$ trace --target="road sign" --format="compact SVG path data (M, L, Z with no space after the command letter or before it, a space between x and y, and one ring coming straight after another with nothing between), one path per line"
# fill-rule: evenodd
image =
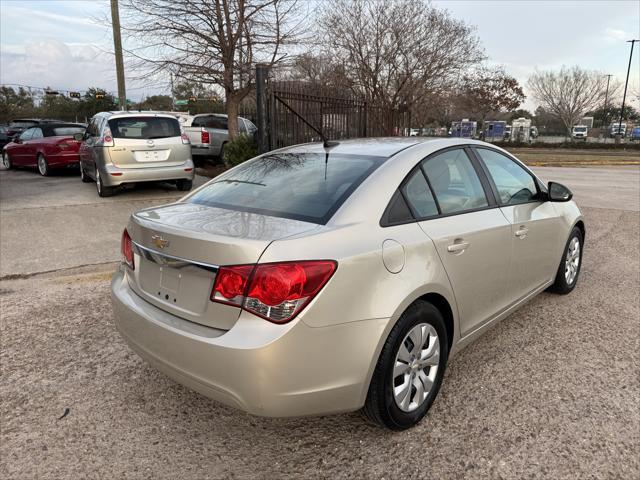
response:
M186 100L177 100L174 102L176 106L187 105L189 104L189 100L185 99Z

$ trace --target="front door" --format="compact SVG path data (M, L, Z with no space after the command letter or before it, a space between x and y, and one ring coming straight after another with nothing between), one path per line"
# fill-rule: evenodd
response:
M541 190L534 176L514 160L500 152L486 148L473 148L492 183L502 212L511 226L511 243L512 259L509 277L509 288L515 302L553 280L559 264L564 242L559 236L561 220L553 204L542 199Z

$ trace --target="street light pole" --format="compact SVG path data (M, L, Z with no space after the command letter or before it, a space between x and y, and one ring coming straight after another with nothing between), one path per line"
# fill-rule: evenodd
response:
M631 67L633 51L635 42L639 42L640 40L636 39L627 41L627 43L631 43L631 47L629 61L628 68L623 96L622 106L620 116L618 129L616 136L620 135L621 129L621 125L623 117L627 90L630 70Z

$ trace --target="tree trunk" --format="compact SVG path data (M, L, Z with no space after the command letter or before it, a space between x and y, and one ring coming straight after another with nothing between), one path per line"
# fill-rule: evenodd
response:
M227 92L226 99L226 111L228 118L228 128L229 140L237 139L238 133L238 116L239 102L238 98L235 94Z

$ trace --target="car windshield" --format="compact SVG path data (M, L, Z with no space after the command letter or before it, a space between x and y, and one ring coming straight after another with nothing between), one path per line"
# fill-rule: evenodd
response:
M584 132L588 129L585 127L574 127L574 131L579 132Z
M53 128L53 132L54 136L71 136L77 133L84 133L85 129L84 127L72 126L68 126L70 127L59 127Z
M108 120L108 122L113 138L132 139L155 139L177 137L181 136L180 126L178 120L174 118L158 117L121 117Z
M235 210L293 219L320 224L325 224L363 180L384 162L387 157L314 153L281 153L266 155L247 162L221 176L189 198L188 202Z

